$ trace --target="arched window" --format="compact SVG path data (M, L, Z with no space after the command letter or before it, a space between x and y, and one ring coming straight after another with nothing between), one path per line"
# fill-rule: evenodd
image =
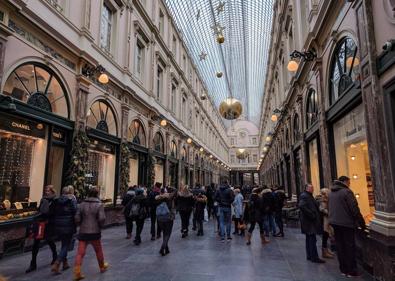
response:
M347 37L342 39L336 48L331 62L330 81L331 88L330 89L330 104L333 104L345 91L351 87L358 78L359 72L359 66L360 62L357 53L358 49L354 41L351 38Z
M170 155L175 158L177 157L177 146L175 142L176 141L171 141L170 148Z
M315 90L311 89L310 89L308 93L307 99L306 112L306 124L307 129L311 127L312 124L314 124L318 117L318 109L317 94Z
M294 141L295 143L299 141L301 137L300 129L300 125L299 118L298 114L295 114L293 124L293 133Z
M185 147L183 147L181 151L181 160L183 161L187 161L187 152Z
M37 63L26 63L16 68L8 78L5 84L3 94L10 96L16 99L46 111L54 113L65 118L69 118L69 110L67 97L67 93L64 86L58 76L51 69L44 65Z
M199 164L199 158L197 154L195 156L195 161L194 163L197 167Z
M87 117L87 126L102 131L111 135L117 136L117 126L115 118L115 114L109 104L104 100L96 100L91 106L88 112Z
M158 132L157 132L154 137L153 141L154 145L154 150L159 152L164 153L164 143L162 135Z
M136 119L135 121L134 119L129 127L129 131L128 138L129 141L142 146L146 146L146 136L142 123L138 120Z

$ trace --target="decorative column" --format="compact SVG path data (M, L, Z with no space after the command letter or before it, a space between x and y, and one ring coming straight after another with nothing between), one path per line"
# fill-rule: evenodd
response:
M166 131L165 136L165 149L164 151L166 155L165 162L164 173L163 184L164 186L169 185L170 185L169 176L169 159L168 159L170 151L170 132L168 131Z
M75 107L75 114L76 120L75 125L77 130L85 130L87 112L88 110L87 98L89 93L89 88L91 84L91 81L86 77L82 75L78 75L77 78L77 91Z

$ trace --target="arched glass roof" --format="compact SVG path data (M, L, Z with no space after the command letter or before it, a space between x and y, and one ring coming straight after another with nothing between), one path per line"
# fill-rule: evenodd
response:
M264 86L269 50L274 0L164 0L168 7L196 65L208 89L209 93L217 106L225 99L230 96L241 100L244 110L243 115L258 125L261 112L261 103L264 93ZM217 43L214 30L220 31L224 26L223 33L226 41L221 45ZM199 54L207 53L206 60L201 60ZM220 71L224 74L222 78L217 78L215 74ZM213 28L216 24L218 28Z

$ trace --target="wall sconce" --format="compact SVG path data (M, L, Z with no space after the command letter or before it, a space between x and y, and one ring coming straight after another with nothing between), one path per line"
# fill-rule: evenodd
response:
M284 113L284 110L281 110L277 108L275 110L274 108L271 118L271 120L274 122L278 121L278 116L279 116Z
M358 175L357 174L353 174L352 178L353 176L353 179L356 179L354 180L358 179Z
M107 74L105 72L105 68L101 65L100 64L97 66L96 67L90 66L87 64L85 64L82 68L81 72L82 74L83 75L89 78L90 78L94 75L99 75L97 79L102 84L106 84L109 82L109 78Z
M268 148L265 146L263 149L264 152L267 152Z
M199 151L202 152L205 150L201 147Z
M186 142L189 144L191 144L192 143L192 139L190 138L188 138Z
M210 155L209 158L212 159L213 157L213 155Z
M302 52L295 50L290 54L290 56L291 60L289 62L287 66L288 71L292 72L296 72L298 70L299 64L297 60L298 59L308 61L313 61L317 56L317 55L314 49L313 49L306 52Z
M356 158L356 156L351 156L351 160L353 160L353 162Z
M270 142L272 139L272 134L273 133L269 132L265 139L267 141L265 142Z
M162 119L160 122L160 125L163 127L167 126L167 120L166 119Z
M360 194L358 193L356 193L355 196L358 200L360 196Z

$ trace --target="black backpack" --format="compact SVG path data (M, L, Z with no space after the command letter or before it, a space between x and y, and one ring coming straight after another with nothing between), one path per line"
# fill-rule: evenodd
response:
M131 203L129 212L128 217L132 219L144 219L146 216L146 211L144 207L144 206L141 205L140 202L136 202L135 200L131 200L130 205Z

